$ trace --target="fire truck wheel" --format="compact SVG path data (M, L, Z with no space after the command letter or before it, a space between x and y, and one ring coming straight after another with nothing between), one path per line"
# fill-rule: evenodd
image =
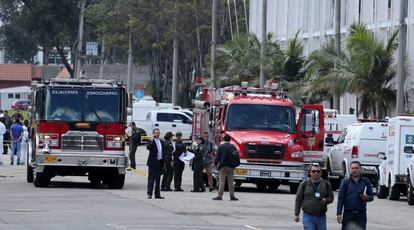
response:
M407 175L407 201L409 205L414 205L414 187L412 183L411 182L410 175Z
M267 192L267 184L263 182L257 182L256 185L258 191L261 192Z
M399 186L397 185L391 186L391 177L389 180L388 186L389 185L388 187L390 190L388 198L390 200L399 200L400 198L400 193Z
M36 173L36 176L34 180L34 186L37 187L48 187L50 183L50 179L51 179L49 175L46 173L38 173L40 172Z
M290 193L292 194L296 194L299 186L299 183L291 183L290 186Z
M30 165L29 163L27 166L27 182L29 183L33 183L34 179L33 169Z
M108 187L112 189L122 189L124 185L125 179L125 174L121 174L115 173L111 175L108 181Z

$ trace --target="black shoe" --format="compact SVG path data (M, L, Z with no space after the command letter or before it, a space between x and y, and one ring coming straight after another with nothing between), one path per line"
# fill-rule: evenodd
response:
M151 195L147 195L147 199L152 199L152 196Z
M166 188L168 189L165 189L165 191L174 191L170 188Z
M216 197L212 198L212 200L222 200L222 198L220 197Z
M155 199L164 199L164 197L163 197L159 195L160 196L155 196Z
M14 162L11 162L10 165L14 165Z
M209 190L209 192L212 192L215 188L214 187L210 187Z
M198 190L192 190L189 192L201 192Z
M238 201L239 199L235 197L231 197L230 200L233 201Z
M184 190L180 188L173 190L176 192L183 192Z
M200 192L205 192L206 190L207 189L204 189L200 190Z

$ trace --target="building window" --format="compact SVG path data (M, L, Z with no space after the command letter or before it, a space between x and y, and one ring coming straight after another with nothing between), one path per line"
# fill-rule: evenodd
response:
M20 94L15 94L15 98L18 99L20 99Z
M8 95L8 99L13 99L14 98L12 93L9 93Z

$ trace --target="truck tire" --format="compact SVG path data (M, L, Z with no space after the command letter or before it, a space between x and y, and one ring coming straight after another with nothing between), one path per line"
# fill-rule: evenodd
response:
M376 188L377 197L380 199L384 199L388 197L389 193L389 189L384 185L380 185L379 181L377 181Z
M299 186L299 183L291 183L290 186L290 193L292 194L296 194Z
M388 185L389 185L388 187L390 191L389 190L389 194L388 199L391 200L399 200L400 198L400 193L399 186L397 185L391 186L391 180L390 178Z
M36 175L35 179L34 180L34 186L37 187L48 187L50 183L50 179L51 179L49 175L46 173L41 173L37 172Z
M28 163L27 166L27 182L29 183L33 183L34 180L33 167L30 166L30 163Z
M118 172L115 172L117 173L111 175L108 181L108 187L111 189L122 189L124 185L125 179L125 174L118 174Z
M258 191L261 192L267 192L267 184L263 182L257 182L256 185Z
M414 205L414 188L413 184L412 184L410 179L410 175L407 175L407 201L409 205Z
M99 173L90 173L90 175L88 177L89 180L92 185L100 185L102 180L101 174Z

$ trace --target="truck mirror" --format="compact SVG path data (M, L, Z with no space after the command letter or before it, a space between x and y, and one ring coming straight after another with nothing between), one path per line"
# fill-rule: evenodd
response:
M313 132L314 134L318 134L319 132L319 127L313 127Z
M387 158L385 153L384 152L380 152L377 154L377 158L382 160L386 160Z
M414 151L413 146L404 146L404 153L410 153L410 154L414 153Z

